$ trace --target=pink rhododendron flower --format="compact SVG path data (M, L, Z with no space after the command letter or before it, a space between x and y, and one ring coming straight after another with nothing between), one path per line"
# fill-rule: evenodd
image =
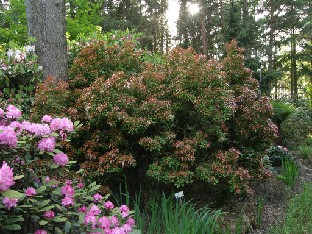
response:
M84 188L84 184L80 182L77 186L77 187L81 189Z
M41 122L45 122L50 123L52 121L52 117L49 115L44 115L41 120Z
M118 227L119 222L118 218L114 216L112 216L110 222L111 220L111 224L116 227L117 225Z
M98 206L94 205L93 204L90 208L89 213L92 213L94 215L98 215L102 212L101 211Z
M103 229L109 229L110 225L110 222L108 218L104 216L98 219L98 226Z
M87 209L85 206L83 206L79 208L78 211L84 213L88 210Z
M125 222L131 226L135 225L135 220L131 217L129 218L127 218L129 219Z
M74 205L74 199L71 197L66 196L66 197L62 199L62 205L66 207L71 206L69 205Z
M126 233L133 231L132 230L131 226L130 225L126 223L127 224L125 224L121 227L121 231L122 230Z
M95 215L91 213L87 213L84 219L85 226L86 224L87 226L90 222L92 225L92 227L95 227L97 221L95 216L93 216Z
M119 208L121 212L127 212L128 213L129 212L129 208L125 205L121 205L120 208Z
M65 166L69 161L69 160L66 154L64 153L57 153L59 154L55 154L53 158L54 163L55 163L61 166Z
M22 124L22 128L30 133L37 135L35 136L40 136L44 135L49 134L52 132L48 124L41 124L31 123L27 121L23 121Z
M44 217L48 218L49 219L53 218L55 215L54 211L45 211L44 213Z
M7 146L15 147L17 144L17 137L15 132L13 128L5 126L0 126L0 144L9 145Z
M55 148L56 141L54 137L50 137L46 138L43 138L39 141L38 146L39 149L43 151L53 152Z
M63 187L62 185L61 192L62 194L68 197L72 197L74 194L74 188L70 185L64 185Z
M101 202L101 201L103 197L98 193L97 193L93 195L94 201L95 202Z
M15 184L15 182L13 180L13 169L9 167L6 163L7 162L3 162L2 167L0 169L0 191L5 191L9 189L10 187L11 186Z
M32 196L36 195L36 191L35 188L31 187L28 187L25 192L25 195L28 197L32 197Z
M7 126L10 127L13 129L21 129L22 127L22 126L19 122L15 121L12 122Z
M65 183L67 185L72 185L72 180L66 180Z
M104 203L104 207L109 210L113 209L114 207L113 203L110 201L108 201Z
M63 118L56 118L52 119L51 123L50 124L51 129L54 130L63 130L69 132L73 131L73 128L74 126L72 121L65 117Z
M15 207L17 205L18 199L11 199L7 197L5 197L2 202L4 204L9 211L11 209L9 208Z
M8 105L6 109L7 113L6 111L6 118L16 118L20 117L22 113L21 112L19 109L12 105Z
M112 229L111 234L124 234L125 233L121 228L117 227L116 227Z
M48 233L44 230L36 230L34 234L46 234Z
M4 117L4 111L1 107L0 110L0 117Z

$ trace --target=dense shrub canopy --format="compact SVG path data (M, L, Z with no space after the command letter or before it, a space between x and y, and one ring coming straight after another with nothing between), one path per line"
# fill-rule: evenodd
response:
M173 184L178 187L196 181L204 181L214 185L222 183L235 193L250 192L250 180L262 178L266 173L262 163L262 153L269 147L276 136L277 129L270 119L272 115L272 107L267 97L257 97L258 83L251 75L251 71L243 67L243 57L235 42L231 42L227 47L227 57L221 62L212 60L208 61L203 57L195 54L192 49L185 50L180 48L173 49L160 63L153 64L144 59L146 52L138 50L132 42L109 46L104 42L99 41L83 48L74 61L69 82L69 87L64 90L65 85L57 86L46 83L39 87L34 114L45 108L46 98L53 100L68 93L67 99L57 105L65 108L53 108L54 115L67 114L72 118L81 120L84 125L69 147L83 168L88 168L91 173L102 174L113 171L120 171L127 167L136 167L139 175L142 172L157 181ZM252 151L259 152L248 158L243 155Z

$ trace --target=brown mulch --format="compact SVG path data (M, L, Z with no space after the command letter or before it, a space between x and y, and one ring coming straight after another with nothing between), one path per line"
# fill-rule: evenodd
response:
M312 163L306 160L301 158L298 152L291 152L300 168L299 177L294 188L292 189L284 184L283 182L274 176L264 183L258 185L255 189L255 196L248 198L231 202L228 206L223 208L223 211L228 212L225 218L225 222L231 227L231 233L252 234L268 234L270 229L274 226L281 225L285 219L287 206L291 198L303 191L303 184L306 182L312 182ZM264 199L264 207L262 213L262 219L260 225L257 221L257 216L260 199Z

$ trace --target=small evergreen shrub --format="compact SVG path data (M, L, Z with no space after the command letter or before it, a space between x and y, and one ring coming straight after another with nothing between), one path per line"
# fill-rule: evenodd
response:
M311 110L307 108L298 108L295 112L288 116L285 121L281 124L281 134L284 145L291 149L294 149L300 145L302 145L308 137L312 130Z
M272 105L273 108L274 114L272 118L273 122L277 124L278 126L291 114L295 111L295 109L292 104L287 103L279 101L274 101L273 100Z
M280 146L273 146L268 150L267 155L272 166L281 166L283 160L291 159L291 155L286 147Z

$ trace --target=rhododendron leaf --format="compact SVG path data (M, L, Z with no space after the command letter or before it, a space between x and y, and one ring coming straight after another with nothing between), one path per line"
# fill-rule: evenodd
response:
M101 186L102 185L97 185L93 187L88 191L90 192L96 190L98 190Z
M11 225L6 225L2 226L2 229L7 230L20 230L21 228L21 226L17 224L9 224Z
M50 136L57 137L59 136L59 134L54 132L50 134Z
M68 221L66 221L64 228L65 229L65 233L69 232L69 231L71 227L71 223Z
M20 140L16 142L19 144L25 144L27 142L25 141L20 141Z
M49 205L50 200L45 200L41 202L40 203L40 207L43 207L47 205L48 203Z
M54 194L59 195L61 196L62 195L60 190L55 190L51 192Z
M6 219L4 222L5 226L6 225L22 221L24 221L24 218L21 216L12 216L14 217L10 216L10 218ZM21 207L20 205L19 207Z
M42 186L40 187L36 190L37 194L38 194L46 190L46 186Z
M18 207L23 208L29 208L34 206L31 205L21 205Z
M58 183L54 180L51 180L47 183L46 184L47 187L50 186L57 184Z
M63 234L63 232L59 227L55 227L55 230L56 234Z
M50 168L53 169L55 169L59 167L59 165L52 163L54 164L51 164Z
M24 177L24 175L18 175L20 176L16 176L12 179L14 180L18 180Z
M79 223L82 224L84 223L84 220L85 214L81 212L79 212Z
M49 222L45 220L44 220L40 220L39 223L39 225L45 225Z
M54 149L54 151L53 152L57 154L57 153L61 153L63 152L58 149Z
M75 121L74 124L75 127L79 125L80 121Z
M11 190L6 190L8 191L1 192L4 197L7 197L11 199L19 199L23 197L23 194L18 192L19 191Z
M52 221L57 222L63 222L67 221L67 218L65 217L59 216L55 216L52 220Z
M56 206L54 205L50 205L52 206L44 207L43 210L46 211L51 210Z

